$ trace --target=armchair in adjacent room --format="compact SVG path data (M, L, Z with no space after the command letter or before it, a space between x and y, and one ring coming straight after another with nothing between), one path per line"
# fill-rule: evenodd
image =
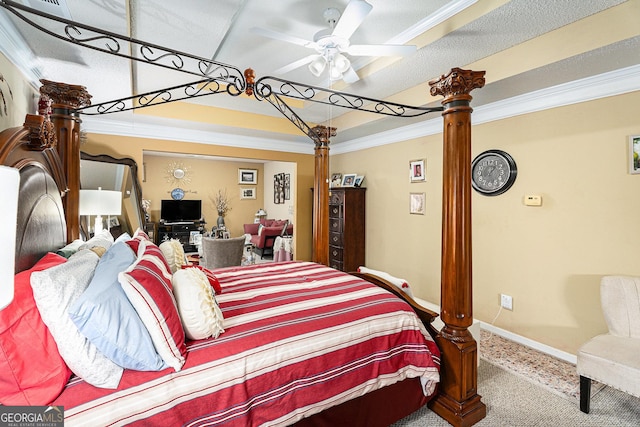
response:
M591 379L640 398L640 328L640 277L618 276L605 276L601 281L600 289L602 309L609 332L592 338L578 350L577 359L577 372L580 376L580 408L582 412L589 413L590 407Z
M293 224L290 224L288 220L283 220L263 219L258 223L244 224L244 231L246 235L250 235L249 240L254 246L254 251L262 257L269 255L273 256L273 247L275 240L278 236L293 236Z
M234 266L240 266L242 262L242 258L244 250L245 240L244 236L226 239L206 237L202 237L203 252L203 256L200 260L200 264L205 268L210 269Z

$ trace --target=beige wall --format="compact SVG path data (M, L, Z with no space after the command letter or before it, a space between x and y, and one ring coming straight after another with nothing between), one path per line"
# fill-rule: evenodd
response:
M639 247L636 236L640 236L640 175L628 174L628 135L640 133L640 92L619 96L474 126L472 130L473 156L487 149L501 148L513 155L518 167L518 177L512 188L502 196L486 197L472 192L474 316L490 324L499 312L499 293L513 296L513 311L502 310L495 322L496 326L573 354L584 341L607 330L600 310L599 283L602 276L609 274L640 274ZM409 280L417 296L439 304L440 290L440 252L442 135L424 138L331 157L331 172L356 172L366 175L367 199L367 233L366 262L370 267L385 270ZM407 175L408 161L419 158L427 158L427 182L410 184ZM425 216L409 214L409 192L426 192L427 210ZM523 198L526 194L540 194L544 198L542 207L524 207Z
M4 55L0 54L0 73L5 81L0 81L0 90L4 98L4 102L0 99L0 130L12 127L21 126L24 122L26 113L37 114L37 101L39 94L29 83L25 77L18 70ZM6 104L6 113L5 110L5 102Z
M240 159L259 159L271 162L287 162L295 164L295 204L293 217L294 229L295 258L301 260L310 260L312 238L311 219L312 200L309 188L313 187L314 156L310 155L219 146L214 145L141 138L126 137L98 134L88 134L88 140L80 149L92 154L107 154L117 157L131 157L137 162L142 189L143 197L152 200L152 216L157 219L160 200L170 197L170 190L176 186L166 182L166 167L172 161L172 157L159 157L157 164L149 161L150 156L144 156L143 152L148 151L216 156ZM227 188L232 201L232 209L226 222L233 235L241 234L243 222L252 222L256 211L260 208L266 194L261 183L272 185L272 177L264 178L263 167L256 163L239 161L211 163L207 160L193 160L179 159L185 164L193 165L194 171L191 184L183 186L187 192L185 198L201 198L209 230L217 218L217 213L212 213L209 197L219 188ZM240 187L237 182L237 167L259 168L257 200L253 201L239 200ZM223 168L227 172L223 175L216 174L215 167ZM143 182L143 163L146 163L146 182Z
M266 210L268 218L277 219L286 219L295 225L294 219L295 207L295 194L296 184L295 180L296 172L295 164L282 162L272 162L264 164L264 193L265 197L264 204L264 209ZM290 175L290 199L278 204L274 203L274 175L282 173Z
M219 190L226 193L229 200L231 209L225 217L225 225L233 237L243 235L243 223L253 223L255 213L262 205L263 197L263 191L257 191L256 199L240 199L240 188L259 186L238 185L238 168L258 170L258 182L262 182L263 172L263 165L259 163L250 163L246 162L211 160L195 158L182 158L162 156L144 155L144 171L145 181L142 185L144 197L152 202L150 212L153 221L159 221L160 215L161 199L171 199L171 190L178 187L185 191L185 200L202 200L202 214L206 221L206 228L209 232L216 224L218 215L213 200ZM172 164L180 164L187 172L186 178L176 182L169 179L168 170Z

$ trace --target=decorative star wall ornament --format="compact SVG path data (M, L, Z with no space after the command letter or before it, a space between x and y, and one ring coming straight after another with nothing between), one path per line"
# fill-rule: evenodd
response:
M166 178L168 183L176 185L180 183L188 184L191 180L190 176L189 176L191 172L189 168L185 166L180 162L172 162L168 165Z
M2 90L2 86L0 86L0 100L2 101L3 109L0 109L0 114L1 116L3 110L5 115L8 115L7 104L5 96ZM10 87L8 83L4 78L2 74L0 72L0 83L4 83L6 86L11 99L13 99L13 95Z

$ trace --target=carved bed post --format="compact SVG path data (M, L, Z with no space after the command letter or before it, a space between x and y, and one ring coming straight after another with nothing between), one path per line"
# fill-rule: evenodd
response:
M429 403L430 408L454 426L471 426L486 416L486 408L477 392L477 344L468 330L472 323L472 258L471 235L471 123L470 90L484 86L484 71L477 72L455 68L448 74L430 82L431 94L444 96L443 172L442 254L441 269L441 317L444 325L436 340L442 352L440 393Z
M329 261L329 209L328 203L329 197L329 151L330 137L336 136L336 128L319 125L311 129L318 138L314 138L315 144L315 161L313 223L313 246L312 261L322 264L328 265Z
M68 190L63 202L67 224L67 238L68 242L80 237L79 212L80 165L80 125L81 121L76 110L81 107L90 105L91 96L83 86L59 83L41 79L42 86L39 90L41 94L48 97L52 101L50 118L54 126L58 142L57 147L67 179Z

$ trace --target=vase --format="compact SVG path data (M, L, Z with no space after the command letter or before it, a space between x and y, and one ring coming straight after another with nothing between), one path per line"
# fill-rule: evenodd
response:
M218 213L217 224L217 228L220 229L225 227L224 216L219 211Z

